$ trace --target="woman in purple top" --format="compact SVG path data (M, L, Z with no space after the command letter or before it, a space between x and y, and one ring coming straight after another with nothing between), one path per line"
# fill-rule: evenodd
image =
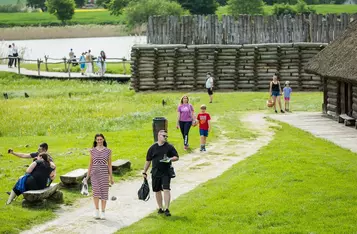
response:
M177 112L178 110L177 128L180 128L184 141L184 148L186 151L189 145L188 142L188 136L190 128L192 124L192 121L195 119L193 105L189 104L189 100L188 96L183 96L181 99L180 104L178 107Z

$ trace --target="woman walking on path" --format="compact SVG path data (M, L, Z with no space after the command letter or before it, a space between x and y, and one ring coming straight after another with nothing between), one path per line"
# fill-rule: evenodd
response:
M181 99L180 104L177 111L178 111L177 128L180 128L183 137L184 143L184 150L187 150L189 146L188 141L188 136L192 122L195 119L193 105L189 104L189 100L188 96L183 96Z
M281 106L281 101L280 97L282 93L282 91L280 83L278 80L276 74L275 76L274 74L273 79L270 83L270 87L269 91L270 95L273 99L274 106L275 112L276 113L277 113L276 106L276 101L278 101L279 106L281 113L284 113Z
M90 151L90 164L88 170L87 176L85 179L87 181L90 175L92 185L93 195L93 199L95 207L95 211L94 216L97 219L105 219L105 213L106 203L108 199L109 183L114 184L112 169L111 150L107 148L107 144L103 135L104 134L96 134L93 143L93 147ZM99 200L101 200L101 214L99 217Z

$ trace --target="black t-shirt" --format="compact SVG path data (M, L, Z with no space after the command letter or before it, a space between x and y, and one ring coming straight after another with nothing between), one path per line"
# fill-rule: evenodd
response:
M179 157L177 152L175 148L170 144L166 142L163 145L159 146L158 143L153 144L149 149L147 153L146 160L148 161L152 161L152 168L151 172L153 177L160 177L166 175L168 175L170 166L171 166L171 162L168 163L160 162L164 157L165 153L167 157L171 158L175 156Z
M52 171L52 169L49 163L44 162L46 161L41 160L37 160L35 161L37 165L36 166L34 169L31 174L32 176L35 180L37 185L38 185L39 189L41 189L45 188L49 177Z
M30 153L31 158L36 158L39 154L39 152L34 152L36 153ZM50 162L53 162L53 160L51 156L49 158ZM38 160L36 159L32 160L34 161Z

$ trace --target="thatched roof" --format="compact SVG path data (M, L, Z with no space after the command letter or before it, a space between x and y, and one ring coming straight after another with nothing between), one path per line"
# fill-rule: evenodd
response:
M357 19L348 25L348 27L344 33L309 61L309 62L305 67L305 72L315 74L322 76L331 78L344 79L355 81L357 81Z

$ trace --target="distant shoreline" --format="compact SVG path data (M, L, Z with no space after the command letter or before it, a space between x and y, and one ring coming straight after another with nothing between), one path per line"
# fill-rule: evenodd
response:
M0 28L0 41L5 40L19 40L42 39L48 39L71 38L78 38L101 37L108 37L129 36L133 35L140 36L144 36L146 33L146 26L138 27L130 31L127 30L124 25L76 25L74 26L67 26L61 27L57 26L51 27L20 27L4 28Z

